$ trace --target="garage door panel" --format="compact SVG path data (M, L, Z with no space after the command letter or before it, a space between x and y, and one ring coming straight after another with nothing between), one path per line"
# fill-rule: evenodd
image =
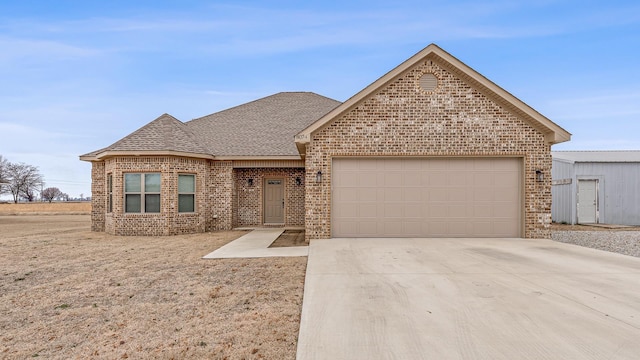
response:
M411 171L411 172L406 173L402 180L402 185L406 187L414 187L418 188L422 186L423 180L422 182L422 177L420 173L415 171Z
M390 188L386 188L382 195L383 195L384 202L385 201L396 201L403 200L404 194L403 196L404 190L402 187L392 187Z
M365 160L361 159L341 159L341 161L345 161L343 163L345 169L353 170L353 169L361 171L371 170L376 171L381 162L376 160L372 161Z
M505 202L511 202L518 201L519 196L516 193L517 189L499 189L501 190L495 192L494 196L494 200L496 201Z
M457 172L450 174L448 177L447 185L449 186L458 187L465 187L468 185L467 182L467 173L461 172Z
M408 203L420 203L422 200L422 193L421 189L417 188L406 188L404 189L403 190L401 200Z
M422 223L419 221L406 221L404 222L403 223L403 232L406 236L413 237L420 237L422 233Z
M358 216L358 204L356 203L348 203L336 208L334 211L334 216L337 218L344 218L342 219L351 218L357 218Z
M459 220L449 220L451 221L447 221L447 225L448 229L447 234L448 237L466 237L469 232L467 228L468 222Z
M447 188L445 187L433 187L428 189L428 196L430 201L433 202L444 201L448 201L448 195Z
M375 202L370 202L368 203L358 203L356 206L357 211L356 216L363 219L368 218L374 219L378 218L378 204Z
M449 206L449 217L456 218L463 218L465 219L474 214L469 214L469 212L470 208L466 205L453 205L453 204Z
M376 188L379 186L378 181L378 177L375 173L371 173L363 172L355 175L355 177L357 180L356 184L357 186L362 188L363 187Z
M332 236L397 237L482 237L493 236L520 237L521 219L521 188L522 160L515 158L448 158L432 159L384 158L334 159L332 170Z
M388 235L386 236L395 237L402 236L403 232L403 225L401 221L386 221L382 223L383 227L383 232Z
M463 187L451 187L447 189L448 199L449 201L454 202L466 202L468 196L467 193L467 188Z
M518 230L517 226L510 221L497 221L493 223L494 227L493 232L498 235L496 236L509 237L513 237L513 233Z
M423 210L429 218L444 218L448 216L448 207L446 203L439 203L435 204L433 202L430 206L426 206Z
M404 213L403 208L403 204L401 203L385 203L382 208L383 208L383 215L385 219L395 219L393 218L400 220L403 218Z
M356 195L356 200L354 201L363 202L374 202L378 201L378 188L374 187L369 187L371 188L358 188L350 190L353 191Z
M495 201L494 200L496 195L494 189L495 188L487 187L475 187L473 193L473 201L478 203Z
M487 236L493 234L493 229L492 222L488 221L475 221L471 223L472 230L471 228L472 233L477 234L482 237Z
M447 173L433 172L432 173L428 173L428 185L434 187L445 187L447 186L449 182L448 175Z
M495 176L494 183L496 187L502 188L506 188L513 187L515 183L516 184L518 183L519 175L520 174L509 172L511 173L507 173L504 172L495 174Z
M509 202L500 203L502 202L496 202L494 207L493 208L493 214L492 214L494 218L503 218L507 219L512 218L513 214L512 213L511 203Z
M353 237L363 236L359 234L365 234L364 236L369 237L376 237L380 232L378 228L378 223L374 221L360 221L359 223L358 221L357 232L348 236Z
M405 203L404 206L404 212L405 210L404 217L406 219L420 219L423 217L422 214L422 204L419 203L421 202L415 202L413 203Z
M337 201L342 202L351 202L357 200L357 191L353 188L343 188L337 187L336 189L335 187L333 194Z
M382 186L387 187L391 187L402 186L403 184L403 178L405 174L403 172L399 171L390 171L384 174L384 184L382 184Z
M477 204L472 207L472 212L473 210L472 216L475 218L492 217L493 215L493 210L491 205L489 204Z

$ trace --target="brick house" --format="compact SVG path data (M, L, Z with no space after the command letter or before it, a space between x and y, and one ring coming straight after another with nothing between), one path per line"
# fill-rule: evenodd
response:
M168 235L219 230L251 226L304 226L307 238L352 237L505 237L548 238L551 219L551 145L571 139L569 133L437 46L433 43L343 103L310 92L280 93L184 123L166 114L108 147L80 156L81 160L92 162L92 230L121 235Z

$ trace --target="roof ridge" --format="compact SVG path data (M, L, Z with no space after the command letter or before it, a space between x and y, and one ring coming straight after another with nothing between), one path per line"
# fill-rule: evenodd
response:
M204 119L213 115L221 114L226 113L241 107L247 107L257 102L266 100L267 99L272 98L279 95L286 94L310 94L330 100L340 102L336 100L314 92L306 91L282 91L276 93L258 98L245 103L239 104L235 106L218 111L196 118L190 120L185 122L185 124Z

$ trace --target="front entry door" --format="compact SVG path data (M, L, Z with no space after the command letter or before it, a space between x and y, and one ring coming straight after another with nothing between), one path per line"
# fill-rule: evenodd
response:
M598 198L597 194L598 186L598 180L578 180L578 204L577 208L578 216L578 223L597 223L598 221L597 213L598 207Z
M281 179L265 179L264 190L264 223L269 224L284 224L284 181Z

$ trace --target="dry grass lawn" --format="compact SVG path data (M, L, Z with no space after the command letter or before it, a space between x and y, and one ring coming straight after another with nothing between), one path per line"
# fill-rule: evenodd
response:
M89 231L90 221L88 215L28 215L24 216L0 216L0 359L19 359L36 357L59 359L101 358L170 359L295 359L306 263L306 258L282 258L202 260L201 257L245 233L232 231L167 237L118 237Z
M91 202L54 202L50 203L46 202L34 202L32 203L0 203L0 215L11 215L34 214L90 214L91 210Z

